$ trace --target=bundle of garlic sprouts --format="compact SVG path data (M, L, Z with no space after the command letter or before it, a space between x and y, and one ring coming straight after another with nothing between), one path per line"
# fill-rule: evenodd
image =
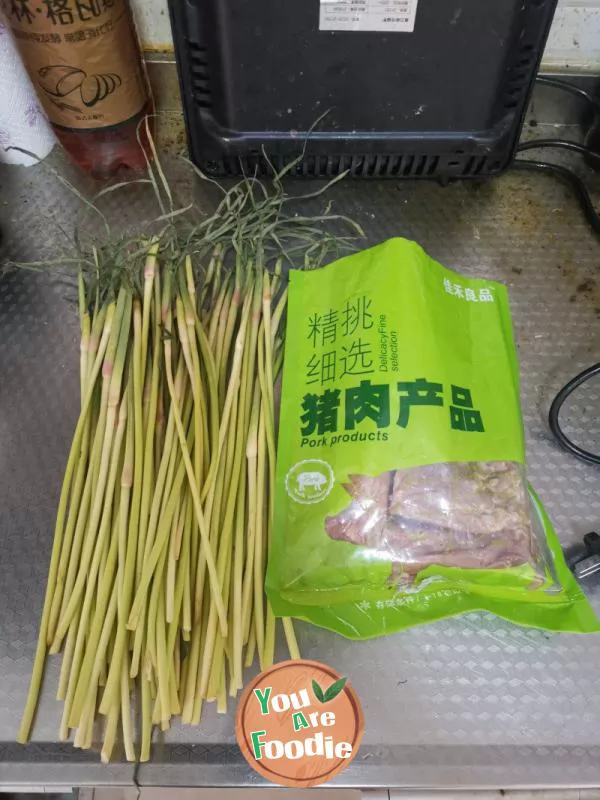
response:
M311 269L347 249L360 231L348 220L326 211L317 217L294 215L278 174L269 185L248 178L224 193L214 215L198 224L183 223L169 195L155 235L98 244L82 258L79 279L81 409L73 437L59 503L46 594L30 690L18 738L26 742L31 731L47 654L63 653L58 695L63 704L60 739L74 735L75 747L90 747L97 716L105 717L102 758L109 761L117 736L122 736L127 759L148 760L154 724L166 730L178 714L184 723L199 723L204 701L216 701L222 713L243 686L243 670L257 658L263 670L274 662L276 621L264 595L264 576L273 516L276 447L274 385L282 365L287 267L298 260ZM282 621L290 657L300 657L291 621ZM141 702L141 729L134 743L134 696ZM349 234L339 237L329 231L329 222L348 226Z

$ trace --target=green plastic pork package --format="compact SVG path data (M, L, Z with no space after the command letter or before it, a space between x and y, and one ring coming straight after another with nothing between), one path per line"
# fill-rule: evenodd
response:
M557 631L588 632L600 630L600 623L565 563L557 537L538 498L527 485L517 363L506 288L499 283L462 277L432 260L416 243L394 238L378 246L340 260L318 271L291 271L279 433L275 513L266 584L269 599L276 615L299 617L352 638L368 638L464 612L484 609L518 623Z

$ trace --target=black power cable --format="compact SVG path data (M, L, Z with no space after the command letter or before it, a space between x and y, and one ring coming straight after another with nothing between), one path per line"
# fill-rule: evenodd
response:
M569 185L573 190L584 213L586 219L592 229L596 234L600 235L600 216L595 208L590 195L583 181L573 172L569 169L560 165L552 163L520 159L515 159L512 163L512 168L524 171L535 171L553 175Z
M520 143L517 148L517 152L525 152L525 151L545 148L560 149L565 149L583 155L592 160L596 161L600 164L600 153L582 144L568 140L558 139L536 139Z
M566 167L550 162L517 158L512 161L512 168L528 171L536 171L555 176L572 188L584 213L586 219L592 229L596 234L600 235L600 216L596 210L586 185L576 174ZM540 149L565 149L582 155L594 162L600 167L600 153L582 144L562 139L538 139L520 143L517 149L518 153ZM600 100L582 89L566 81L550 77L538 76L536 79L537 83L564 91L584 100L600 114Z
M559 419L560 412L567 398L580 386L594 376L600 374L600 363L596 363L579 373L560 390L552 402L549 414L549 427L556 439L566 451L589 463L600 465L600 454L595 454L575 444L562 430ZM521 159L514 159L512 166L516 169L527 171L537 171L553 175L569 185L573 190L581 206L587 221L595 233L600 235L600 216L596 210L585 184L576 174L566 167L552 163ZM520 144L516 152L522 152L538 149L566 149L584 156L600 164L600 154L585 145L561 139L539 139ZM538 76L537 83L564 91L584 100L599 114L600 110L600 100L582 89L568 82L553 78Z
M537 83L564 91L582 99L589 103L597 112L600 112L600 100L581 88L571 83L560 79L538 75L536 79Z
M589 463L600 465L600 454L593 453L575 444L564 432L561 427L559 420L559 415L562 407L569 396L581 385L594 376L600 374L600 363L596 363L581 372L566 384L557 394L552 403L549 414L549 422L550 430L564 449L579 458Z

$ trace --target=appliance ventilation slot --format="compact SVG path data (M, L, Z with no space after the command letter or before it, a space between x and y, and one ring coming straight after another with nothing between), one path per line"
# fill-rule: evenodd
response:
M436 155L340 155L325 156L308 155L289 173L297 176L322 178L333 177L347 171L350 176L365 178L396 177L436 177L441 158ZM282 170L290 160L279 156L270 156L272 168L259 152L240 158L231 157L218 161L212 161L202 164L208 173L214 174L237 175L241 174L267 176L272 173L273 166L277 171ZM468 174L482 169L475 164ZM466 158L465 162L478 162L482 159Z
M211 81L207 48L188 41L189 62L191 74L191 84L192 92L196 105L202 108L213 108L213 103Z
M533 70L537 58L535 45L531 43L525 43L519 48L519 52L511 66L505 84L503 106L506 110L512 110L517 108L524 99L529 84L532 68Z
M487 164L487 157L483 156L478 157L472 156L464 159L464 167L461 169L459 174L463 177L475 176L483 172Z

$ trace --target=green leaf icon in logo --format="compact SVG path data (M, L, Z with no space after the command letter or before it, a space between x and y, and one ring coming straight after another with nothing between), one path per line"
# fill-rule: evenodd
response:
M312 687L316 698L322 703L326 703L336 698L342 691L347 681L347 677L343 677L337 680L324 692L318 683L314 679L312 682Z
M313 679L312 682L312 686L315 696L321 703L325 703L324 694L320 686L317 681Z
M335 682L326 690L324 697L324 702L328 702L332 700L336 697L341 693L347 681L347 677L343 677Z

